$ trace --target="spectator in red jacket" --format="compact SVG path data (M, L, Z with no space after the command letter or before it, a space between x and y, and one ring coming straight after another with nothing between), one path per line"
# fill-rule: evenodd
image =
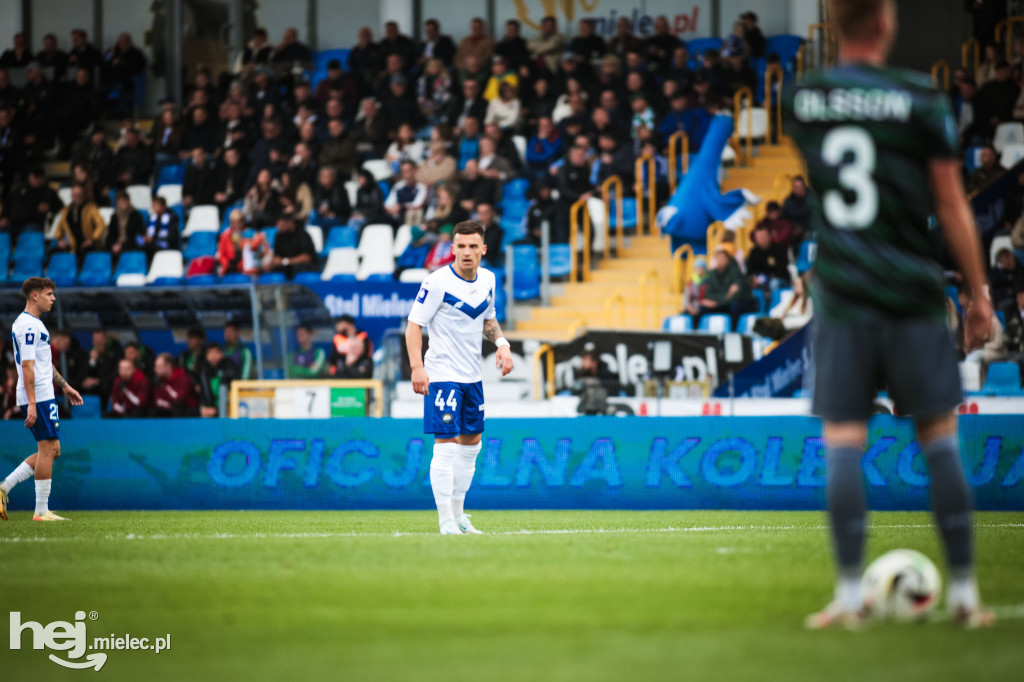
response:
M108 417L145 417L149 405L151 389L149 380L142 371L135 366L131 360L124 358L118 364L118 377L115 379L111 396Z
M198 415L198 395L195 385L185 370L177 366L172 355L168 353L162 353L157 357L154 370L157 384L153 394L153 407L150 414L155 417L182 417Z
M757 225L758 229L766 229L770 232L773 244L789 247L799 240L798 232L789 221L782 217L781 205L774 201L767 203L765 216Z

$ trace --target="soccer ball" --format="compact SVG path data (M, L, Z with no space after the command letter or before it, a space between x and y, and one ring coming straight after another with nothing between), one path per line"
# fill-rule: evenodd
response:
M897 549L885 553L870 564L864 574L862 584L865 605L872 616L878 619L908 622L925 620L938 603L942 584L940 575L932 560L919 552L908 549Z

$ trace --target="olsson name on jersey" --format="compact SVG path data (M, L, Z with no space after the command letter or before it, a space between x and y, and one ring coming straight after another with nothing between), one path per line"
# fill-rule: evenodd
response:
M800 90L796 93L793 104L795 117L801 121L863 120L874 121L894 121L905 122L910 120L913 106L913 96L908 91L888 89L837 88L829 91L813 89Z

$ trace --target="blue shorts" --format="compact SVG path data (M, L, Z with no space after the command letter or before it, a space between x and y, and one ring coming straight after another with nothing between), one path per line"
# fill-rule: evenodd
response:
M59 422L58 405L55 399L37 402L36 406L37 416L35 423L31 429L30 429L37 442L55 439L59 440ZM27 415L28 405L20 406L23 415Z
M482 433L484 428L484 401L482 383L432 382L424 401L424 432L440 437L454 437L460 435L474 435Z

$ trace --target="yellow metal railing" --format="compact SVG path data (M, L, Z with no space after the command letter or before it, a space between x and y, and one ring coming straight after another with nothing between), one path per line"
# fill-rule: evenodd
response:
M637 235L642 234L645 223L644 214L644 199L646 193L648 204L646 223L648 227L648 235L658 235L656 221L656 163L653 156L641 156L635 160L635 187L637 207ZM648 187L645 194L643 183L645 164L647 169Z
M555 393L555 358L553 348L548 344L542 344L533 352L534 386L534 400L540 400L553 397ZM547 378L545 383L544 373L542 370L542 362L545 357L547 361ZM546 383L547 391L543 391Z
M797 83L802 82L805 66L807 44L805 43L798 48L796 55L796 79Z
M980 65L980 44L977 39L972 37L967 40L962 44L961 55L961 60L962 66L965 70L969 70L969 75L975 77ZM973 62L969 58L969 50L973 47Z
M591 221L586 199L581 199L572 205L570 213L570 282L584 281L589 280L591 269ZM583 259L581 278L577 278L578 263L577 235L579 224L579 213L582 208L583 214Z
M624 329L626 325L626 302L624 297L620 293L616 293L605 300L604 305L605 324L609 328L613 327L612 314L613 305L619 305L619 326Z
M994 35L996 42L1005 45L1006 61L1013 63L1013 27L1015 24L1024 23L1024 16L1011 16L998 23L995 28Z
M718 245L721 244L726 231L724 224L720 221L716 221L709 226L706 234L707 248L707 252L709 255L713 254Z
M950 80L950 68L949 63L943 59L934 63L931 70L932 81L934 86L938 88L940 84L940 73L942 76L942 88L945 92L949 90Z
M606 179L601 187L601 192L609 225L611 224L610 189L614 186L616 190L616 252L621 256L624 250L624 219L623 215L624 193L624 185L618 176L613 175ZM609 258L610 240L606 237L604 241L604 257Z
M745 159L749 160L753 158L753 112L754 104L753 93L749 87L743 86L733 94L734 117L735 127L734 138L738 144L743 136L740 130L740 124L742 111L741 107L744 96L747 101L747 119L746 142Z
M676 249L673 255L673 276L672 285L673 300L679 302L686 284L691 279L695 256L692 247L688 244L684 244Z
M582 330L586 329L586 321L582 318L578 318L570 324L568 328L570 338L576 338Z
M815 37L820 30L824 41L823 59L825 67L832 66L835 62L837 52L836 45L836 38L833 27L831 23L826 22L824 23L813 23L808 26L808 44L816 44Z
M689 141L685 131L677 131L668 139L668 172L669 188L670 194L674 194L677 187L677 144L680 148L683 175L688 174L689 158Z
M782 127L782 92L784 72L781 66L775 65L768 68L765 75L765 92L766 126L765 144L771 144L773 124L773 107L775 112L776 144L782 144L783 140ZM778 92L776 96L775 89L776 82L778 86Z
M638 282L641 288L640 310L641 309L644 322L646 323L648 319L648 312L650 309L652 320L652 325L656 327L660 325L659 317L661 309L660 300L660 293L659 275L657 270L652 268L640 275ZM648 301L648 285L649 283L653 291L653 297ZM648 302L652 303L649 309Z

